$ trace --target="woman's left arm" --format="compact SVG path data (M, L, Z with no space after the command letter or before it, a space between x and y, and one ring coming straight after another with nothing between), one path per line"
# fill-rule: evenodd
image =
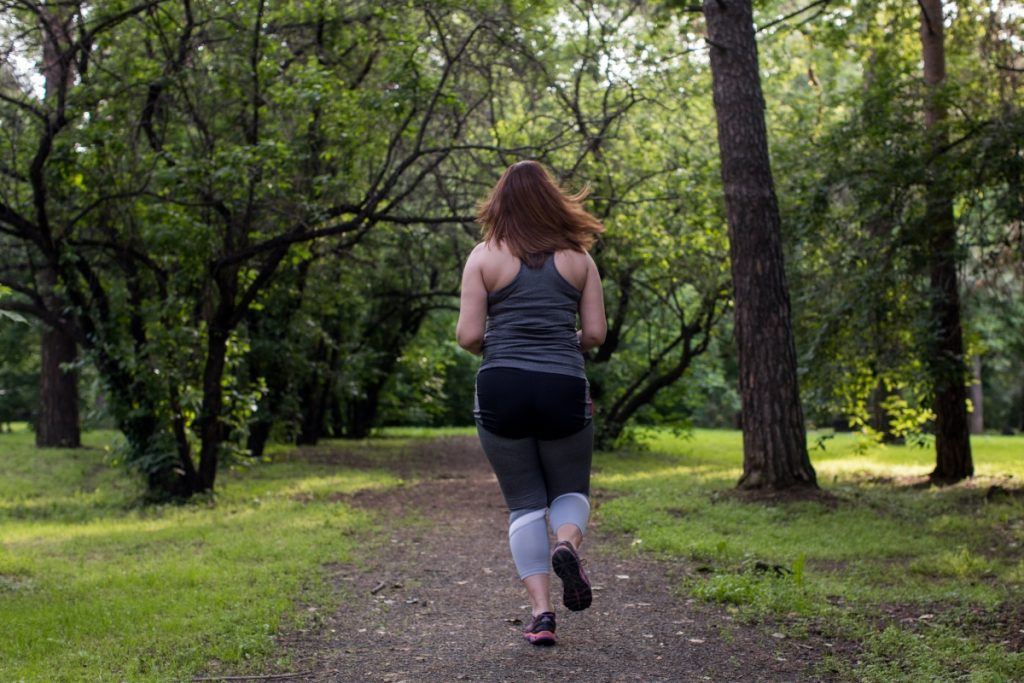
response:
M579 335L581 350L584 352L597 347L604 343L607 331L607 323L604 306L603 289L599 273L595 263L589 254L585 254L586 262L586 278L581 297L579 308L579 313L581 328Z
M481 268L481 252L479 244L468 258L463 272L460 301L460 311L456 329L457 343L463 348L476 355L482 355L487 312L487 292L483 279Z

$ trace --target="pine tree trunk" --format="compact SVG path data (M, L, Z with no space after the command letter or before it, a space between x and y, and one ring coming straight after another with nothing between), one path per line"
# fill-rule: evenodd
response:
M728 220L735 305L735 331L738 347L744 443L744 470L739 487L781 489L797 486L817 487L816 476L809 459L796 370L796 358L781 242L781 225L770 166L751 5L750 0L705 0L704 11L707 25L722 174Z
M921 37L924 79L928 92L925 107L925 123L931 135L932 161L926 193L925 228L928 234L927 251L929 261L932 316L937 328L930 359L936 419L936 468L930 475L935 482L950 483L972 476L973 470L966 404L966 369L964 360L956 259L957 233L949 178L942 167L941 149L948 142L945 130L946 109L938 91L945 80L943 21L941 0L921 0Z

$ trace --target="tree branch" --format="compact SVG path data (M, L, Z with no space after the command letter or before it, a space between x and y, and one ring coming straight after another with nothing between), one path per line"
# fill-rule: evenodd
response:
M766 24L755 29L755 33L759 33L782 23L815 7L829 4L833 0L816 0L809 4L774 20Z

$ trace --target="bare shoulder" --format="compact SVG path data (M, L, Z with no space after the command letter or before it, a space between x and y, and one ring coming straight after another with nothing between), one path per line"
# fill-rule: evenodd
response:
M467 260L478 260L484 256L487 253L488 249L486 242L479 242L474 246L469 255Z
M498 289L512 282L519 272L520 262L518 258L509 252L500 244L492 244L485 242L481 242L474 249L470 256L470 262L479 268L488 292Z
M555 265L560 275L581 291L585 284L592 259L589 253L585 251L567 249L555 252Z

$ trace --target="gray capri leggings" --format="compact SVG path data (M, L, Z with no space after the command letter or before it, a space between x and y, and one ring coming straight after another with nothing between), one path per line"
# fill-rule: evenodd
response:
M558 496L569 493L589 494L589 485L593 439L593 422L574 434L557 440L541 440L532 438L512 439L500 437L478 426L478 432L483 449L496 476L510 513L548 508Z
M573 432L559 438L539 438L521 435L523 423L548 424L543 429L550 431L552 381L562 382L545 373L525 373L532 382L525 382L522 373L516 378L502 368L502 372L488 370L479 374L476 412L478 432L483 449L495 474L509 510L509 543L520 578L548 572L550 559L547 514L552 531L565 524L575 524L583 533L586 529L590 508L588 497L593 445L593 428L585 379L578 384L579 397L571 396L558 407L572 413L562 424L576 425ZM531 403L545 414L534 419L529 417ZM497 434L486 427L508 432L513 429L517 439ZM514 387L511 397L506 391Z

